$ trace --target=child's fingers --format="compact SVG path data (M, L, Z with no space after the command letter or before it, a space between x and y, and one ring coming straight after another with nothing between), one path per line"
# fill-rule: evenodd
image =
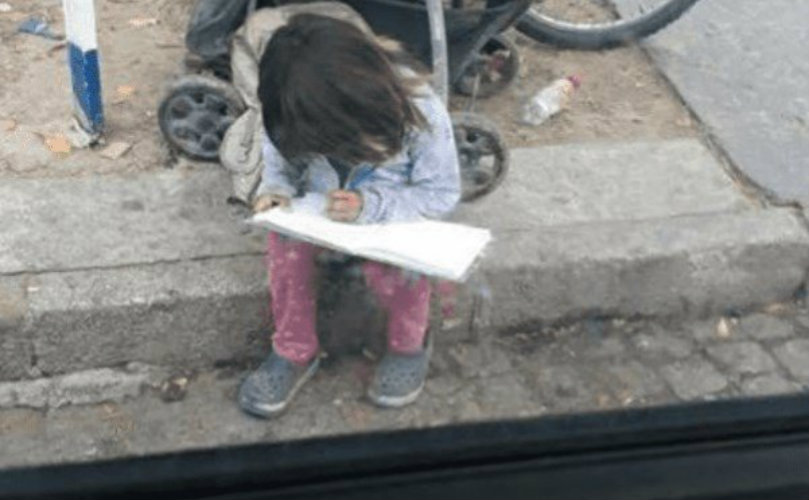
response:
M329 198L336 200L355 200L359 198L358 192L343 190L334 190L329 193Z
M328 194L327 211L328 217L333 220L345 222L350 222L356 220L362 207L362 198L358 193L350 191L340 190L332 191Z
M330 206L345 206L354 208L360 206L361 202L361 197L357 193L350 191L345 191L341 190L339 191L332 191L329 195L329 202Z
M257 213L265 211L271 208L273 204L273 199L269 196L262 196L257 199L253 204L253 211Z
M349 214L355 211L351 207L343 202L335 202L331 207L327 208L327 212L338 214Z
M279 206L286 207L290 205L290 200L288 197L281 195L273 195L273 205L275 206Z
M352 205L349 201L343 200L334 200L331 204L329 209L334 211L341 212L346 212L352 210Z
M354 220L354 217L350 213L343 211L337 211L331 210L327 212L328 217L333 220L343 222L349 222Z
M289 198L281 195L268 194L258 197L253 204L253 211L257 213L265 211L278 206L289 206Z

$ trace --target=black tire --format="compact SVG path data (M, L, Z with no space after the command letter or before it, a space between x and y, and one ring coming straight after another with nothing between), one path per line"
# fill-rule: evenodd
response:
M245 107L238 93L231 84L213 77L201 75L187 75L179 79L170 86L165 97L161 102L158 112L158 120L161 131L171 147L182 154L195 160L208 161L218 161L220 146L225 133L232 122L243 113Z
M495 124L485 117L473 113L459 112L451 115L461 172L462 188L462 202L470 202L476 200L492 192L502 183L508 171L510 158L508 149ZM491 165L481 164L481 158L490 158Z
M586 27L560 21L554 22L542 17L532 8L527 11L516 25L518 30L537 41L550 44L560 48L588 50L605 49L627 44L655 33L680 17L699 0L669 0L668 2L640 16L630 19L602 25Z
M487 42L481 50L481 59L471 63L455 83L454 88L457 93L466 96L473 96L475 92L475 78L481 72L480 80L475 97L486 98L504 91L516 78L519 73L520 61L518 49L514 43L502 35L496 35ZM499 51L503 51L507 54L500 67L486 68L489 61L485 58ZM497 78L492 78L492 74L496 74Z

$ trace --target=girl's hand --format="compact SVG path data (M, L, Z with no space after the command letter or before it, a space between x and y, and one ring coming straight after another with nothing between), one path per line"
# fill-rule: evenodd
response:
M279 206L284 207L289 206L291 200L287 197L282 195L272 194L265 194L258 197L254 200L252 208L254 213L262 212Z
M328 217L333 220L343 222L354 222L359 216L363 207L363 200L361 194L355 191L335 190L328 193L327 212Z

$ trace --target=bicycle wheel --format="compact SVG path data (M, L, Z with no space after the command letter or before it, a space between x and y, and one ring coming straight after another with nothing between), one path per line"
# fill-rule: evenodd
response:
M518 30L538 41L563 48L595 50L619 46L650 35L661 29L677 19L699 0L535 0L533 5L520 20L517 25Z

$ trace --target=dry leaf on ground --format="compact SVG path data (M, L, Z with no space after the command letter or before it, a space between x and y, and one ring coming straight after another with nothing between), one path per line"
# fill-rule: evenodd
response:
M120 97L128 98L132 96L136 92L136 88L132 85L128 85L124 84L125 85L120 85L116 87L116 94Z
M774 315L780 315L785 314L790 311L790 305L785 303L772 303L763 308L763 312L767 314Z
M119 104L124 102L130 99L136 92L136 87L132 85L124 84L116 87L115 92L115 96L112 101L113 104Z
M183 400L186 396L189 381L187 377L183 376L175 376L163 382L160 388L160 397L165 402L174 402Z
M158 25L158 18L148 18L140 17L138 18L133 18L129 20L128 25L138 28Z
M111 143L100 152L100 155L105 158L114 160L118 159L127 153L132 147L131 143L121 141L117 141Z
M723 338L727 338L731 336L731 327L730 323L727 318L722 317L718 322L716 332L718 337Z
M71 152L72 148L70 141L65 136L61 134L56 134L58 135L49 136L44 139L46 145L50 150L52 152L58 154L68 154Z
M9 119L3 119L5 120L0 120L0 131L6 132L10 132L16 129L17 127L17 123L15 120Z

